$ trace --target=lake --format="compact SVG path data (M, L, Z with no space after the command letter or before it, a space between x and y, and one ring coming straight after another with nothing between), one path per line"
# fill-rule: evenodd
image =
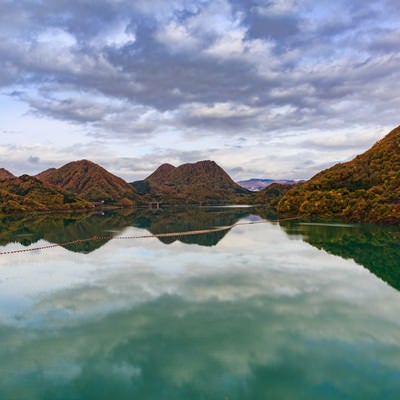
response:
M230 207L180 210L142 210L83 214L4 217L0 222L0 399L54 400L61 399L222 399L400 399L400 228L301 220L274 223L263 210ZM149 237L165 233L203 230L217 227L228 227L222 230L185 236ZM72 243L78 239L91 239ZM6 252L28 250L10 254Z

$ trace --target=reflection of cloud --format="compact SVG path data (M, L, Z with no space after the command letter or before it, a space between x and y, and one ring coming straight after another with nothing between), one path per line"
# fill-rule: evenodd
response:
M398 310L397 294L351 261L346 261L316 249L299 240L290 240L276 224L237 226L214 248L192 246L177 242L167 246L154 239L140 239L129 242L116 240L109 242L97 251L86 255L68 253L62 248L30 258L16 256L12 266L5 261L1 266L2 305L27 297L26 301L4 321L0 330L0 367L4 372L0 378L0 393L3 398L22 397L26 390L32 400L45 398L47 393L63 389L63 396L72 398L77 392L86 399L99 398L161 398L166 392L175 399L200 398L206 393L209 398L257 398L273 392L276 398L314 398L315 390L324 392L324 385L351 398L367 398L386 390L399 391L397 372L400 361L394 354L398 354L400 340L397 320ZM137 234L137 229L129 228L123 234Z
M264 294L250 298L232 301L210 300L199 303L173 296L165 296L125 311L115 312L100 319L83 321L78 327L47 330L37 338L14 331L15 351L7 359L7 371L20 370L14 380L23 379L39 370L53 371L45 374L37 386L33 380L24 385L34 399L43 397L42 391L56 386L61 378L64 394L72 393L77 386L88 388L86 398L93 398L92 385L96 381L96 387L106 398L111 395L111 387L118 386L122 393L119 398L131 398L133 394L142 398L156 398L167 391L177 399L186 398L189 391L195 398L205 391L217 399L223 393L234 399L236 393L246 393L251 399L268 390L277 393L282 397L309 398L315 387L324 382L351 396L355 389L365 397L387 389L398 390L398 381L394 372L400 365L390 354L397 349L397 327L381 327L368 317L361 319L358 313L337 301L330 303L331 299L315 303L303 296L293 299L285 297L278 299ZM2 380L0 392L19 389ZM35 364L19 369L21 361L32 358L36 360ZM60 375L58 364L61 357L64 365L73 365ZM4 355L4 339L0 351ZM365 387L365 378L372 384ZM290 378L291 385L284 384ZM380 368L376 369L377 357Z
M34 308L26 310L25 318L27 323L38 313L49 323L57 325L59 312L66 312L69 317L66 322L94 317L123 309L153 301L162 296L175 295L192 302L206 302L211 300L230 301L243 300L266 294L276 299L323 295L349 299L356 305L362 304L363 296L367 296L380 288L380 284L367 286L362 293L354 292L352 279L368 281L371 277L365 275L364 270L351 262L328 256L323 252L305 244L300 240L291 241L282 246L285 235L277 226L265 224L234 228L218 245L212 253L208 248L187 245L178 242L165 246L155 239L137 239L132 242L114 240L82 259L78 253L67 261L63 261L64 249L52 250L60 267L56 269L46 264L31 273L41 279L32 282L28 292L30 297L36 298ZM120 236L138 235L138 228L127 228ZM10 270L9 274L20 286L19 275ZM29 273L29 269L21 266L21 273ZM88 265L83 271L80 264L82 260ZM16 286L13 290L20 291L22 287ZM244 251L254 247L254 252ZM52 270L51 277L45 275ZM366 291L369 286L372 292Z

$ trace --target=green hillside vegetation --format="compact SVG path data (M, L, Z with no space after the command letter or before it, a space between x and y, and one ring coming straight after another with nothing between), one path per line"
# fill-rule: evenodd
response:
M42 182L38 179L27 175L22 175L21 177L2 180L0 182L0 213L4 214L37 211L64 210L72 210L93 208L92 204L73 194L50 186Z
M396 224L400 223L400 127L397 127L370 149L349 162L341 163L319 173L305 183L295 186L285 194L278 204L278 212L293 215L311 216L320 218L333 217L338 217L344 220Z

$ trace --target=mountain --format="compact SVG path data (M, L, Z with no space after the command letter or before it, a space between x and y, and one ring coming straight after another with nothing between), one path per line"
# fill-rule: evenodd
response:
M293 180L283 180L265 179L253 178L251 179L239 181L237 183L248 190L253 191L259 191L265 188L274 183L285 184L293 184L296 182Z
M10 213L30 211L70 210L93 208L92 204L82 199L75 195L51 186L34 177L23 175L18 178L15 177L4 180L0 180L0 213L5 214Z
M0 180L8 179L11 178L15 178L15 177L12 173L7 170L3 168L0 168Z
M281 199L288 191L294 187L294 183L273 183L256 193L256 203L266 205L268 209L276 210Z
M210 203L233 202L246 202L250 197L251 193L233 181L225 171L213 161L207 160L194 163L188 163L175 167L169 164L163 164L154 172L143 181L133 182L132 185L137 188L147 186L147 193L155 200L165 202L192 203L196 203L200 202L210 204Z
M36 176L38 179L62 189L67 190L80 196L87 200L94 202L104 202L104 204L116 204L130 206L134 205L138 198L138 194L133 187L122 179L112 174L99 165L87 160L81 160L69 163L57 169L54 168L44 171Z
M344 163L340 163L319 173L305 183L296 186L285 194L279 203L279 212L295 215L322 217L339 217L347 220L377 223L391 223L396 224L400 223L400 126L393 130L371 148L351 161Z
M160 165L152 174L145 179L148 182L161 185L165 183L171 175L175 172L177 168L174 166L168 163L163 163L165 164Z

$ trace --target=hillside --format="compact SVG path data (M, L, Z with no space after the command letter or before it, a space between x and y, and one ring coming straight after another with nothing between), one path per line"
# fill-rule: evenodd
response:
M75 195L53 187L45 183L34 177L23 175L18 178L11 178L0 181L0 213L5 214L9 213L33 211L68 210L93 208L92 204L82 199Z
M277 210L278 204L282 198L288 191L294 187L294 184L273 183L261 190L261 191L257 192L255 199L257 204L261 204L265 205L272 210Z
M279 212L289 214L322 217L339 217L347 220L377 223L400 223L400 127L397 127L367 151L349 162L341 163L319 173L308 181L289 190L279 203Z
M13 178L15 178L15 176L10 172L4 168L0 168L0 180L8 179Z
M165 202L192 203L200 202L209 204L235 202L247 202L251 197L251 193L234 182L224 170L213 161L206 160L193 163L189 163L176 167L169 164L163 164L153 173L143 181L135 182L131 184L135 187L147 185L147 191L152 199Z
M57 169L54 168L44 171L36 176L40 180L60 188L74 193L92 202L104 202L104 204L115 204L129 206L133 206L138 198L138 195L133 187L122 179L112 174L99 165L87 160L81 160L69 163Z
M161 185L165 183L177 169L176 167L168 163L163 163L165 164L160 165L152 174L145 179L148 182L155 184Z

